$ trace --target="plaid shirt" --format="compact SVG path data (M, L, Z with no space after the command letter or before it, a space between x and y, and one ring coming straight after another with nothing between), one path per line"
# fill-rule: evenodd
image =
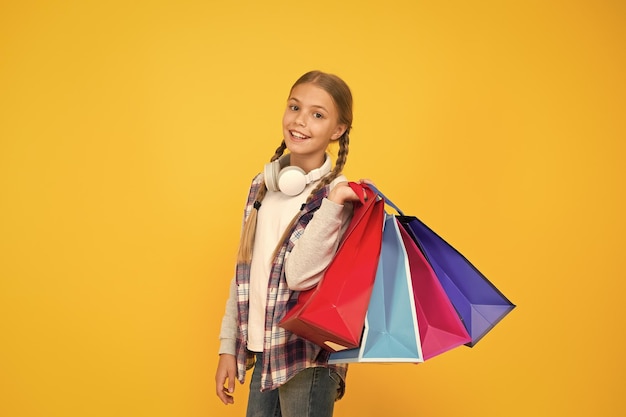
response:
M282 328L278 324L285 314L297 301L299 292L290 290L287 285L283 267L286 253L291 251L297 239L301 236L316 210L320 207L322 199L328 195L329 187L327 186L317 192L300 213L300 218L294 227L289 239L284 242L273 262L269 279L265 320L265 336L262 369L261 391L273 390L285 383L303 369L322 366L335 370L344 381L348 365L328 365L329 352L310 342ZM245 348L248 335L248 308L250 285L250 264L238 263L236 270L238 317L238 327L236 343L238 378L243 384L246 370L254 365L254 356ZM259 187L263 185L263 175L259 174L253 179L247 202L244 219L248 217L251 212Z

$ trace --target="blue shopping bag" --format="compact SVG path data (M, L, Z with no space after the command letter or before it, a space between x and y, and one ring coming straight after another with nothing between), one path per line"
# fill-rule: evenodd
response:
M397 220L393 215L385 214L385 218L381 252L373 289L365 321L365 326L360 347L332 353L328 363L371 362L403 362L418 363L424 360L422 352L409 262Z

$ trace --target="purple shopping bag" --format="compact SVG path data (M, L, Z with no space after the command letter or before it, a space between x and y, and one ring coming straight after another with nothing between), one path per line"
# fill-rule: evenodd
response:
M416 217L410 216L398 216L398 220L414 239L431 265L450 300L459 314L472 340L467 345L472 347L515 307L479 270L458 251Z

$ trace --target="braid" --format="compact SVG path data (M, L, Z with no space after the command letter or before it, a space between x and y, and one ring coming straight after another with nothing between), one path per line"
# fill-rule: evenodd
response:
M254 240L258 215L258 208L253 208L246 221L243 227L240 243L237 256L237 262L242 263L250 263L254 244ZM272 162L276 160L282 156L286 147L285 141L283 140L270 160ZM256 202L262 202L267 192L267 186L261 185L255 197Z
M342 172L345 165L347 161L347 157L349 149L349 135L347 131L339 138L339 149L337 159L335 165L333 169L330 173L320 180L317 186L313 189L311 193L307 199L307 203L312 199L314 194L319 190L329 184L337 178Z
M274 156L269 160L272 162L276 160L282 156L286 148L286 144L284 140L283 139L280 145L276 150Z

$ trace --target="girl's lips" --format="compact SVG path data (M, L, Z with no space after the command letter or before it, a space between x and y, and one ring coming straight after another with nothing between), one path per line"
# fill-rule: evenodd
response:
M295 139L299 139L303 140L304 139L308 139L309 137L299 132L294 130L290 130L289 133L290 131L291 136L295 138Z

